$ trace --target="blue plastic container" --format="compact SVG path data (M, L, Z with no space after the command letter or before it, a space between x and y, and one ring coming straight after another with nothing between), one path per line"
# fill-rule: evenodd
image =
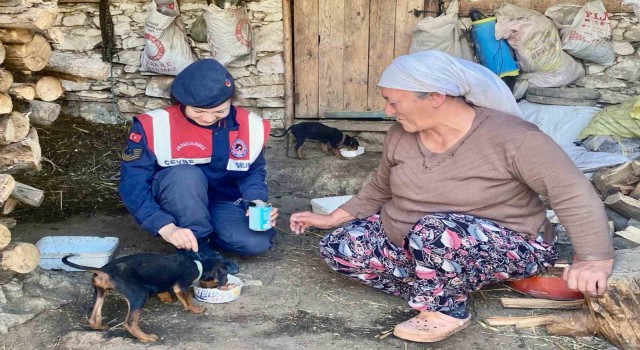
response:
M496 17L488 17L472 22L471 37L473 41L478 58L481 64L492 71L501 78L508 76L515 76L519 75L519 68L513 57L508 43L504 39L500 40L495 40L495 33Z
M258 202L260 203L251 203L255 205L250 205L248 209L249 213L249 229L256 231L266 231L272 228L271 223L270 216L272 209L271 203Z

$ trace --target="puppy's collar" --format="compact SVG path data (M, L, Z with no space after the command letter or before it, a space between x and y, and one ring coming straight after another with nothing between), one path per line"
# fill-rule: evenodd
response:
M200 279L202 277L203 271L203 267L201 262L197 260L193 260L196 265L198 269L199 273L198 277L193 281L193 283L197 283Z
M343 133L342 138L340 142L339 147L344 145L345 139L346 139L346 135L347 134Z

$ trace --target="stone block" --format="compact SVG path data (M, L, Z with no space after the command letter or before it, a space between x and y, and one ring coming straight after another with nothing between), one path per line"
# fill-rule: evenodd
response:
M256 106L259 107L284 107L285 103L283 98L260 98L256 100Z
M262 0L258 2L249 2L247 5L247 9L250 11L255 12L278 13L282 13L282 0Z
M81 26L85 25L89 23L89 19L87 15L83 12L78 12L80 13L77 13L66 15L62 18L62 25L65 26Z
M130 99L123 98L119 98L117 102L118 107L121 112L128 113L133 113L137 114L146 112L144 106L139 106L131 102Z
M104 124L119 124L124 121L119 117L118 112L113 103L103 102L96 102L88 103L80 101L67 101L62 108L64 114L81 117L90 122Z
M621 103L629 98L631 96L621 93L606 89L598 89L598 90L601 94L601 98L597 101L601 103L613 104L617 104Z
M632 55L635 51L634 47L629 42L623 41L615 41L614 40L613 45L614 52L618 55L626 56L627 55Z
M629 30L625 31L624 35L624 39L626 40L633 41L640 41L640 28L636 28Z
M136 37L127 37L129 38L125 38L122 42L122 48L125 49L132 49L134 48L142 50L143 49L145 44L145 40L144 38Z
M283 22L273 22L254 29L254 37L255 47L256 51L261 52L267 51L272 52L281 52L284 50L283 41Z
M121 22L119 23L114 23L114 33L116 36L120 36L129 34L131 30L131 26L129 22Z
M284 84L284 80L282 74L273 74L271 75L255 75L247 77L243 77L235 80L238 87L263 86L276 85L280 85Z
M101 36L89 36L79 35L67 33L63 33L63 42L58 44L54 44L54 49L58 50L77 51L84 51L93 50L98 44L102 42Z
M145 89L145 94L148 96L166 98L170 98L170 88L173 81L175 77L159 76L153 76L148 81L147 85Z
M624 40L624 29L618 28L612 30L612 39L615 41L620 41Z
M627 86L625 82L615 78L605 75L588 75L578 81L574 84L583 87L595 89L603 89L621 87L625 87Z
M608 67L602 65L594 64L585 64L585 68L586 74L590 75L591 74L595 74L600 73L607 69Z
M137 12L132 15L132 20L137 23L145 23L148 15L146 11L144 12Z
M238 97L243 98L254 98L277 97L284 97L284 85L273 85L271 86L259 86L240 88L237 89L238 93Z
M247 67L227 67L227 69L232 76L236 79L244 77L250 76L251 74Z
M61 79L60 81L63 89L65 92L78 91L82 91L90 89L91 85L91 83L87 82L75 82L67 80L63 80Z
M257 64L257 69L259 73L264 74L276 74L280 73L280 74L284 73L284 62L282 54L278 53L276 54L259 60Z
M605 74L611 77L633 82L637 81L640 76L640 58L634 57L625 57L620 60L620 62L614 65L610 68L605 71Z
M117 95L123 95L129 97L133 97L139 95L144 94L145 90L136 87L126 83L117 83L114 90Z
M73 28L69 31L68 32L75 35L84 36L101 36L101 32L99 29L82 27L75 27L77 28Z
M130 50L124 50L117 53L114 57L114 62L115 62L127 65L135 65L140 66L140 59L142 52L141 50L134 50L128 49Z

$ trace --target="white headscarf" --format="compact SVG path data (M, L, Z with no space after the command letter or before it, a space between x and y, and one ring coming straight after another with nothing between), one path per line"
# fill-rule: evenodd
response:
M522 117L521 112L512 93L504 82L488 69L478 64L459 58L451 56L443 52L432 50L428 50L398 57L384 71L378 84L381 87L418 92L435 92L451 96L464 96L467 101L475 105L497 110L517 116Z

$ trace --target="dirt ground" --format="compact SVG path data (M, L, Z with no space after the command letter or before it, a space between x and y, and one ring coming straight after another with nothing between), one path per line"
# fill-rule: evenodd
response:
M126 314L126 302L118 296L107 297L103 315L112 328L105 332L89 331L84 315L91 306L90 273L54 273L80 279L78 286L80 298L55 310L49 310L0 336L0 349L91 349L100 348L123 349L208 349L213 346L225 349L515 349L607 349L611 346L599 338L548 337L542 328L517 330L509 327L492 328L482 324L482 319L489 316L540 314L542 310L527 311L501 308L498 298L505 296L522 296L500 285L471 295L471 304L476 322L459 334L436 344L421 344L406 342L393 336L379 339L378 335L415 314L403 301L359 284L330 271L321 260L317 251L317 243L324 232L317 230L302 236L292 235L288 228L288 217L292 212L309 209L309 198L354 193L375 170L380 154L375 151L345 162L323 155L316 146L308 149L309 160L304 161L286 158L283 141L273 140L268 151L269 183L273 204L281 209L275 247L264 255L252 258L233 257L240 265L239 277L247 284L238 300L227 304L206 304L207 313L198 315L183 312L178 304L161 304L155 297L149 301L142 315L141 329L157 334L160 338L156 344L142 344L134 340L120 325ZM94 197L101 203L82 212L82 207L70 209L72 214L65 214L67 201L74 201L73 193L83 193L77 187L59 198L47 201L41 208L19 210L19 223L12 231L15 240L35 243L45 235L91 235L120 237L117 256L146 251L171 253L172 249L166 244L142 231L122 208L114 192ZM115 178L106 171L95 177L95 182L110 183L98 187L114 190ZM50 171L49 175L73 177L69 171L52 172L45 167L44 172ZM93 160L84 156L86 163Z

